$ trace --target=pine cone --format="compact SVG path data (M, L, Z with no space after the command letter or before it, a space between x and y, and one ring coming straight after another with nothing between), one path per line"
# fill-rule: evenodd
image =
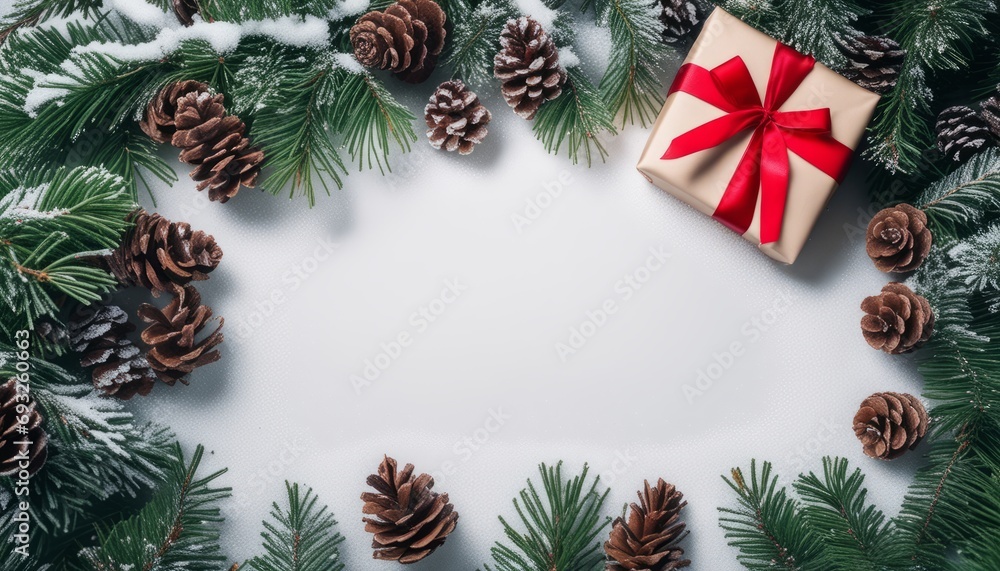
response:
M701 24L705 17L705 11L702 4L698 1L692 0L659 0L661 11L659 19L663 26L661 34L663 42L669 45L679 44L688 40L695 29Z
M199 182L198 190L208 189L210 200L224 203L237 194L241 186L254 188L265 154L257 147L250 146L250 140L244 136L246 126L238 117L227 114L224 105L224 96L220 94L213 96L206 92L192 92L178 99L175 117L176 131L171 139L172 145L181 149L180 161L197 166L190 174L192 179Z
M404 564L414 563L425 558L446 541L448 535L455 529L459 515L448 501L448 495L433 492L434 479L425 473L413 478L414 465L408 464L399 472L395 460L387 456L379 467L377 475L369 475L367 482L377 493L366 492L360 497L364 501L363 514L375 516L363 518L366 531L373 534L374 559L397 561Z
M193 16L200 12L198 0L172 0L173 9L179 22L185 26L190 26L194 24Z
M20 463L27 461L26 473L30 476L36 474L46 461L48 439L43 427L43 417L36 409L35 401L24 402L18 400L17 383L16 379L12 378L0 387L0 476L7 477L18 476L23 468ZM19 411L19 405L27 408ZM19 422L26 417L27 423ZM27 430L26 434L20 431Z
M459 79L442 83L432 95L425 109L425 120L428 127L427 136L432 146L437 149L443 148L448 151L458 150L461 155L471 154L476 144L482 142L488 132L487 127L491 119L491 113L481 104L477 95L466 87Z
M995 138L1000 138L1000 95L994 95L981 103L981 107L980 116L987 124L992 134Z
M94 387L108 396L114 396L127 401L137 394L144 396L150 393L156 381L156 377L141 351L127 336L136 329L129 320L126 312L118 306L109 305L93 307L81 307L69 324L70 348L81 355L80 365L85 368L93 367L92 380Z
M884 287L879 295L867 297L861 304L861 308L865 313L861 321L863 335L871 347L892 354L899 354L911 351L929 339L933 331L934 315L929 303L925 298L915 293L906 285L896 282L891 282Z
M859 35L837 35L835 39L841 52L845 55L849 62L848 66L840 73L862 87L876 93L883 94L894 88L898 80L906 53L897 42L887 37Z
M685 535L685 524L678 521L680 512L687 503L673 485L659 479L655 489L646 480L644 491L639 493L640 504L631 503L628 521L621 517L617 518L612 527L609 540L603 545L608 558L606 571L629 571L633 570L656 571L668 571L689 566L691 561L683 558L683 549L676 545Z
M446 14L434 0L400 0L382 11L372 11L362 16L350 31L350 39L356 59L363 65L393 72L402 80L411 83L422 83L434 70L439 55L444 47Z
M151 347L145 356L161 381L172 386L178 381L187 384L185 377L195 369L219 360L219 350L212 350L223 341L222 327L224 322L220 319L213 332L198 341L198 336L212 318L212 308L201 304L200 295L192 285L177 289L177 296L162 310L148 304L141 305L138 312L140 318L151 325L141 333L141 340Z
M919 399L911 395L903 393L884 392L873 394L864 400L854 418L854 429L857 436L862 443L864 453L873 458L891 460L916 447L926 433L929 422L928 414Z
M192 231L188 223L174 223L157 214L150 214L141 209L133 213L131 217L134 227L126 236L121 245L106 258L109 268L123 285L140 285L149 289L157 296L162 292L175 290L177 286L184 286L191 282L207 279L207 274L214 270L222 259L223 253L212 236L200 231Z
M559 64L559 55L555 43L546 33L539 22L529 17L521 17L507 22L500 39L501 50L494 58L494 74L502 83L502 92L505 99L518 115L525 119L533 119L539 107L546 101L559 97L568 76Z
M145 119L140 122L140 129L158 143L170 143L176 129L175 117L179 99L191 93L209 93L210 89L206 84L190 80L173 83L161 89L147 107Z
M917 269L923 262L929 253L932 242L932 235L927 226L927 218L924 212L906 203L884 209L875 215L868 226L866 236L866 251L879 270L885 272L907 272Z
M938 149L949 159L960 162L967 160L970 156L984 149L994 145L994 140L986 121L982 118L971 108L964 106L954 106L945 109L938 115L936 125Z

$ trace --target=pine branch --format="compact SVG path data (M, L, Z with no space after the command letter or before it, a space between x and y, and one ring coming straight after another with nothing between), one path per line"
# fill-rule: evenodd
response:
M976 155L953 172L931 185L917 197L915 204L926 213L935 235L957 236L970 230L978 228L986 216L1000 210L1000 150L990 149Z
M200 479L197 472L205 450L198 445L189 464L185 460L179 446L175 444L173 464L168 479L144 508L135 516L98 535L100 546L86 551L85 556L95 571L152 571L160 569L182 569L190 571L218 571L225 561L219 545L219 528L223 520L218 504L231 493L228 488L213 488L211 484L223 474L225 469Z
M815 565L822 555L819 539L811 528L807 526L800 503L788 496L785 488L777 488L778 476L771 476L772 466L766 461L758 474L755 460L751 460L750 481L745 480L742 470L737 468L732 469L731 479L722 477L737 494L739 507L735 509L720 507L720 526L726 531L725 536L730 540L729 544L739 549L738 559L748 570L771 570L778 568L794 570L820 568Z
M849 36L861 34L855 27L856 21L871 12L863 8L854 0L778 0L776 9L782 16L780 36L784 42L802 53L813 55L817 60L834 69L841 69L847 66L848 61L839 48L836 40L837 36Z
M654 120L663 104L660 63L666 52L666 47L660 39L661 25L646 1L640 0L595 0L599 20L610 28L612 45L608 67L599 85L599 90L612 116L622 115L622 125L639 122L644 128Z
M0 25L0 45L12 34L20 28L35 26L40 22L55 16L67 17L78 10L87 16L97 13L103 4L103 0L20 0L13 7L12 11L5 15Z
M822 568L849 571L881 571L907 568L910 564L898 543L894 541L895 528L875 506L866 503L867 490L863 488L864 476L858 468L848 475L848 462L841 458L824 458L822 478L811 472L807 475L802 475L793 485L807 505L802 509L805 521L821 538L825 563L821 564Z
M540 470L545 498L544 502L532 481L528 480L528 488L520 492L520 503L516 498L513 503L526 531L520 532L500 516L507 538L514 547L499 542L490 550L497 571L596 571L604 567L604 558L597 537L610 522L610 518L601 519L600 512L608 492L597 493L598 478L588 488L586 484L588 469L585 465L581 474L567 481L563 478L561 461L554 468L541 464Z
M751 26L773 37L781 37L782 25L784 17L772 0L721 0L718 5L731 14Z
M246 563L248 567L257 571L341 571L345 565L340 562L339 545L344 539L335 529L336 522L325 506L317 508L317 498L309 488L302 496L298 485L286 482L287 498L287 508L280 507L276 502L272 505L271 520L264 522L265 530L262 534L266 555L253 558Z
M537 138L541 141L549 153L558 154L564 143L567 154L575 165L580 161L582 152L589 167L593 161L595 151L603 162L608 153L598 137L603 132L615 134L614 117L607 107L604 101L583 74L576 67L568 70L569 78L560 96L554 100L547 102L540 107L534 121L533 129Z
M507 0L486 0L474 8L468 5L465 0L455 0L452 5L461 6L463 17L457 20L451 19L454 27L447 43L443 62L452 69L452 76L463 80L472 85L484 86L493 80L493 59L500 49L499 38L506 21L517 16L514 10Z
M952 247L948 253L955 265L952 275L975 292L984 293L996 300L1000 292L1000 225L993 225ZM995 306L990 309L996 310Z

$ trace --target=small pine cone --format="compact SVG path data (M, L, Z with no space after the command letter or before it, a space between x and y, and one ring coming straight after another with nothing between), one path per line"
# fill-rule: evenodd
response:
M669 45L679 44L688 40L695 29L701 24L705 17L705 11L702 4L695 0L659 0L661 10L659 19L663 26L661 34L663 42Z
M934 324L934 314L927 299L915 293L906 285L896 282L891 282L884 287L879 295L867 297L861 304L861 308L865 313L861 321L863 335L871 347L892 354L900 354L914 350L930 338Z
M448 501L448 494L439 494L432 491L434 483L433 478L425 473L413 478L414 465L408 464L399 472L395 460L387 456L380 465L377 474L370 475L366 481L378 493L364 492L361 497L364 502L363 513L372 516L363 518L366 531L373 534L374 559L397 561L404 564L414 563L425 558L446 541L448 535L455 529L459 515Z
M927 226L927 218L924 212L908 204L903 203L882 210L874 216L867 229L866 238L866 251L879 270L885 272L908 272L917 269L924 261L929 254L932 242L932 235Z
M190 26L194 24L193 16L201 11L200 10L198 0L172 0L172 6L175 14L179 22L185 26Z
M847 68L841 70L841 74L862 87L876 93L883 94L894 88L898 80L906 53L897 42L888 37L859 35L837 35L835 39L840 50L846 57L849 63Z
M425 120L428 127L427 136L433 148L457 151L463 155L470 154L474 149L475 145L481 142L487 134L487 126L491 119L491 113L481 104L477 95L466 87L459 79L442 83L432 95L425 109Z
M42 425L44 420L32 399L27 402L18 399L17 380L12 378L0 387L0 476L5 477L19 476L22 469L21 463L27 461L26 475L33 476L43 466L47 458L47 435ZM26 408L18 409L19 405Z
M685 535L685 524L679 521L680 510L688 504L673 485L659 479L655 488L646 481L644 491L639 493L640 504L631 504L628 520L618 517L613 524L609 540L605 542L604 547L608 560L605 571L668 571L689 566L691 561L683 558L684 551L677 544Z
M191 80L173 83L161 89L147 107L145 119L140 122L140 129L158 143L170 143L176 130L175 116L179 99L191 93L209 93L210 89L208 85Z
M987 124L994 137L1000 139L1000 94L991 97L981 103L981 107L980 116Z
M145 356L159 379L172 387L177 381L187 384L185 377L195 369L219 360L219 350L212 350L223 341L222 327L224 323L219 319L217 328L199 341L198 336L211 320L212 308L201 304L200 295L192 285L176 289L176 296L165 308L159 309L149 304L142 304L138 311L139 317L150 325L141 334L142 341L151 347Z
M954 161L963 162L979 151L994 145L994 139L987 122L972 109L965 106L955 106L944 109L938 116L936 124L937 140L937 147L945 156Z
M355 56L363 65L393 72L400 79L409 83L422 83L434 70L439 55L444 47L446 14L434 0L401 0L380 11L372 11L362 16L350 31L350 39Z
M853 420L854 430L858 438L862 442L864 454L874 458L889 460L896 458L915 447L925 435L929 424L929 418L924 406L917 397L903 393L886 392L873 394L863 401Z
M553 100L559 96L567 79L567 73L559 64L559 54L555 43L536 20L525 16L507 21L500 38L501 50L494 58L494 76L501 80L503 97L518 115L525 119L533 119L539 107L546 101Z
M205 280L221 261L223 253L212 236L200 231L193 231L188 223L174 223L157 214L150 214L140 208L130 216L134 226L126 236L121 245L106 258L110 270L123 285L140 285L149 289L157 296L163 292L172 291L178 286L184 286L193 281Z
M81 355L80 365L85 368L94 367L92 378L94 387L106 395L128 400L138 394L144 396L149 394L156 382L156 377L142 352L127 336L136 329L129 320L126 312L118 306L109 305L94 307L82 307L69 323L70 348Z
M237 194L242 186L253 188L259 175L264 156L263 150L250 145L249 139L244 136L246 125L238 117L227 114L224 105L224 96L220 94L213 96L206 92L192 92L179 99L175 116L176 130L171 140L172 145L181 149L180 161L197 166L190 174L192 179L199 182L198 190L208 189L210 200L224 203Z
M62 324L49 318L42 318L36 322L34 328L35 334L46 344L53 347L65 346L69 340L69 333L67 328Z

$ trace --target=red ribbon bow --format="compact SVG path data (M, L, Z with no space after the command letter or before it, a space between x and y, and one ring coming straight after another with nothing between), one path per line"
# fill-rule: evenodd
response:
M830 108L789 111L777 111L814 67L815 60L779 43L775 50L763 105L745 62L738 56L710 70L691 63L682 66L669 91L688 93L728 113L685 133L673 140L662 159L674 159L717 146L748 129L754 129L749 144L712 217L741 234L745 233L752 222L759 193L761 197L760 237L763 244L777 241L780 236L786 201L790 171L788 155L791 151L840 183L846 174L852 150L832 137Z

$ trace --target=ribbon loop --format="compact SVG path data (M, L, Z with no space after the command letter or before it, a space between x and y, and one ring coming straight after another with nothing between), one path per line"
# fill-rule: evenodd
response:
M762 244L778 241L780 237L790 177L789 152L796 154L839 183L843 180L853 151L832 137L832 120L829 108L786 111L778 111L815 66L815 59L801 54L779 42L775 49L763 104L749 70L741 57L737 56L710 70L692 63L682 66L668 93L685 92L720 109L726 114L677 136L661 158L665 160L674 159L719 146L747 129L754 129L749 143L712 217L741 234L751 226L760 196L760 238Z

